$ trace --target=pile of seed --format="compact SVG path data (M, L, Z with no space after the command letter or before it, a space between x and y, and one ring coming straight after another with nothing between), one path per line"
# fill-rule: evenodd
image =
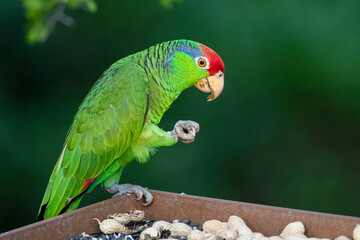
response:
M305 234L305 228L303 223L298 221L290 223L284 228L280 235L276 236L266 237L262 234L258 232L253 232L239 216L230 216L227 222L223 222L216 220L210 220L205 222L201 228L195 221L187 220L182 222L177 220L171 221L162 221L143 220L146 213L136 210L136 211L124 214L115 214L110 216L101 222L97 219L101 232L89 235L85 233L77 237L68 238L71 240L108 240L117 239L132 240L150 240L155 239L160 240L164 239L197 240L282 240L331 240L327 238L308 238ZM357 225L353 232L353 240L360 240L360 225ZM344 236L339 236L334 240L351 240Z
M110 234L106 234L100 231L96 233L90 235L85 233L81 234L80 236L68 238L68 240L139 240L142 233L143 232L144 239L150 240L151 239L155 239L147 235L145 239L145 234L150 230L144 231L152 227L156 221L155 226L162 223L168 224L181 223L186 225L190 227L191 229L196 230L203 231L199 224L188 219L184 221L179 221L177 220L165 222L166 221L161 221L147 220L136 222L137 223L132 222L125 225L128 230L132 231L141 228L137 232L125 234L126 233L117 233L115 232ZM169 237L171 232L165 229L161 229L163 230L159 230L159 235L156 239L175 239ZM181 236L176 239L185 240L189 239L185 236Z

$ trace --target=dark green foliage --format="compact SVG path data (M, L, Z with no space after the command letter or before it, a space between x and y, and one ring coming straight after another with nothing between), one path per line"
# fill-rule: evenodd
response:
M94 82L109 65L121 58L163 41L182 38L197 40L213 48L223 59L226 67L224 92L216 101L207 104L205 95L194 88L184 92L164 116L160 126L170 130L178 119L191 119L199 122L202 128L194 143L189 145L179 144L170 148L162 148L145 166L133 162L123 171L122 182L129 182L155 189L303 209L360 216L360 176L360 80L360 0L332 1L305 0L251 1L234 0L184 1L167 11L155 1L139 1L106 0L98 2L98 12L91 14L81 11L68 12L79 23L72 29L59 24L51 37L43 44L29 46L24 41L23 10L19 1L0 1L0 73L0 178L2 185L0 232L34 222L48 178L59 155L72 119L79 105ZM110 197L98 188L83 200L83 206Z
M70 16L65 13L66 8L68 7L73 10L76 10L80 8L85 11L93 13L97 11L97 5L95 0L21 0L23 4L23 8L25 9L25 15L27 19L26 29L26 38L27 42L31 44L38 43L46 41L49 36L58 22L70 27L74 26L75 20ZM159 0L160 5L167 9L172 9L174 2L178 3L182 0Z
M33 44L34 43L46 41L48 37L51 33L57 23L59 22L70 27L74 25L74 19L64 13L67 6L68 8L75 9L82 8L90 12L95 12L97 8L96 2L93 0L26 0L22 0L23 6L25 10L25 15L28 21L27 26L27 30L26 39L29 43Z
M161 4L164 8L169 9L171 9L174 5L174 3L180 3L183 1L181 0L159 0L160 6Z

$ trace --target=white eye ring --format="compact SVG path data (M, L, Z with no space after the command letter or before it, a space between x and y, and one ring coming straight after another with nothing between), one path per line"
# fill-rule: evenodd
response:
M206 57L202 56L203 57L196 57L195 60L196 65L200 68L205 69L209 69L210 65L209 67L209 61ZM205 65L200 65L201 60L204 60L205 61Z

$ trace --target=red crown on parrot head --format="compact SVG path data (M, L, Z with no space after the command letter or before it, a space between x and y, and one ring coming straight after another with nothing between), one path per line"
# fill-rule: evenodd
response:
M208 71L211 74L209 75L214 75L220 71L224 73L225 67L224 69L224 64L222 60L218 54L215 51L208 47L202 44L200 44L200 50L205 54L204 56L208 58L209 62L209 66L210 64Z

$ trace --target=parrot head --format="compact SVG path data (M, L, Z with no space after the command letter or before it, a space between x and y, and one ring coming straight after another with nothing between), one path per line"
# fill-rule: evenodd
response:
M208 93L212 94L208 97L208 101L211 101L217 98L221 93L223 89L224 85L224 65L222 60L217 53L210 48L204 45L200 44L199 46L204 55L199 57L195 59L197 67L204 69L207 71L206 75L209 75L196 82L194 86L198 88L199 90Z
M224 63L218 54L210 48L200 43L187 40L179 40L179 44L175 47L173 56L172 57L170 65L173 70L174 75L178 77L174 79L181 79L176 83L182 85L183 89L194 86L203 92L211 93L208 98L208 102L217 98L222 92L224 85Z

